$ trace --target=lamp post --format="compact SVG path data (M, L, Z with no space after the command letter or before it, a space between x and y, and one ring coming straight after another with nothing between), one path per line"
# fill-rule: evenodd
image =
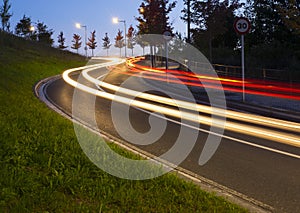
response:
M190 33L191 29L191 7L190 0L187 0L187 17L188 15L187 20L187 43L190 43L191 41L191 31Z
M113 23L118 24L119 22L123 22L124 23L125 33L125 59L127 56L127 49L126 34L126 30L127 32L126 25L126 21L124 20L120 20L116 17L117 18L113 18Z
M80 23L76 23L75 27L76 25L76 28L81 29L83 27L85 30L85 47L84 50L85 48L86 59L88 57L87 54L87 26L85 25L81 25Z

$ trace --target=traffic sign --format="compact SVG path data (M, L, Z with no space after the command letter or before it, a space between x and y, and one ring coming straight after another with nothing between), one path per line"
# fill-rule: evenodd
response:
M172 35L171 31L167 30L163 33L163 37L166 41L170 41L172 39Z
M250 30L251 26L250 22L247 18L243 17L239 17L241 18L237 18L234 23L234 28L237 33L241 35L247 34Z

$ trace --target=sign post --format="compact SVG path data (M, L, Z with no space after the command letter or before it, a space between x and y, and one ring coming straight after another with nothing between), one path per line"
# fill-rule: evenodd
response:
M167 81L169 84L168 76L168 72L167 74L168 70L168 43L172 38L172 34L171 32L167 30L167 32L166 30L163 34L163 37L165 41L165 55L166 53L165 58L166 58L165 62L166 72Z
M241 35L241 37L242 57L241 61L242 60L242 81L243 89L242 87L243 93L243 102L245 102L245 62L244 45L244 35L248 33L250 31L251 25L248 19L243 17L239 17L241 18L237 18L234 23L234 28L237 33Z

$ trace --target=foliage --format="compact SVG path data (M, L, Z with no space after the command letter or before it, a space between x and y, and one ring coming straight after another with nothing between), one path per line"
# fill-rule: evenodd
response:
M53 31L52 29L48 30L48 27L43 22L39 22L39 20L37 24L35 29L32 25L31 18L24 15L22 19L18 22L15 28L15 30L16 34L26 38L29 39L51 46L52 45L54 41L51 37L53 33Z
M92 33L91 31L91 36L92 37L88 38L87 46L92 50L92 56L94 56L94 50L97 46L96 37L95 33L96 35L96 33L95 29Z
M182 51L183 50L186 43L185 42L181 33L177 32L176 32L174 36L175 39L172 39L172 40L169 45L171 50L170 51L171 55L174 51L175 55Z
M103 40L103 44L102 46L104 50L105 48L107 51L107 57L108 55L108 51L111 46L110 39L108 36L108 33L105 33L105 37L101 39Z
M11 4L9 4L9 0L3 0L3 4L0 8L0 14L2 26L2 30L5 31L9 32L10 30L10 23L9 21L12 15L9 11L11 8Z
M235 17L235 11L241 7L238 0L231 1L227 0L222 1L216 0L201 1L191 0L191 21L196 27L191 30L193 43L196 46L202 49L209 49L209 57L212 62L212 47L225 47L232 48L236 47L237 43L237 37L233 29L233 24ZM182 11L184 14L182 18L185 22L188 19L187 14L187 10L185 9Z
M127 41L127 45L128 49L131 49L132 51L132 57L133 55L133 50L136 43L135 38L136 34L135 36L135 30L132 26L131 24L128 30L127 37L128 38Z
M122 36L122 31L119 29L115 38L115 44L114 46L118 48L120 48L120 58L121 56L121 47L122 49L125 45L124 40L123 34Z
M274 41L287 42L294 41L296 42L300 40L299 34L295 36L299 30L300 19L299 21L300 13L299 11L300 7L300 0L270 0L258 1L248 0L247 13L249 17L252 22L252 30L250 35L251 39L249 40L252 45L262 44L266 43L270 43Z
M54 41L51 37L53 33L53 31L52 29L48 30L47 28L48 28L43 22L39 22L39 20L36 26L37 30L33 33L36 34L37 40L38 41L41 43L48 45L52 45Z
M168 15L176 5L176 2L173 2L169 3L169 0L143 0L142 4L140 6L139 12L140 16L135 19L139 22L138 29L138 34L162 34L167 30L172 31L172 28L169 22L169 17Z
M58 40L59 46L60 49L64 49L68 47L66 46L65 45L65 38L63 33L62 30L58 36Z
M26 16L25 14L22 19L18 22L15 28L15 33L20 36L27 38L29 38L31 34L32 36L31 25L32 27L31 22L31 18Z
M73 34L73 38L72 43L73 43L71 47L73 49L77 50L77 54L78 52L78 51L82 44L81 40L81 36L77 34Z
M285 8L279 7L278 8L280 16L283 21L284 24L289 31L294 35L299 35L300 33L300 1L298 0L288 0L287 4Z

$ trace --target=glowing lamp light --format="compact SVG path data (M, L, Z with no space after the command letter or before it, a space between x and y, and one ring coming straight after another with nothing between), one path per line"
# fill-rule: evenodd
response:
M119 19L116 17L115 16L112 20L114 24L115 24L119 23Z
M79 23L77 23L75 24L76 28L80 29L81 28L81 24Z
M35 28L34 26L30 26L29 30L32 32L36 29Z

